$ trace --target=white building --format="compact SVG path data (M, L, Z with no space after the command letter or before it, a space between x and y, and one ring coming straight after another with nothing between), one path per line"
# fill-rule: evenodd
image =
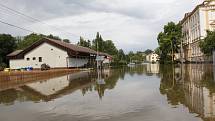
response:
M207 60L207 58L205 58L203 53L201 51L199 46L199 42L206 37L207 33L205 32L208 30L214 30L215 26L215 0L205 0L203 3L197 6L196 7L192 12L186 13L183 19L184 20L179 21L182 26L183 39L182 43L183 49L182 55L184 60L187 61L194 62L195 61L201 62Z
M93 65L91 64L95 63L95 59L97 54L97 52L91 49L74 45L56 40L51 39L47 38L43 38L43 39L35 43L29 47L24 50L19 50L12 53L7 56L10 60L10 68L13 69L17 69L29 67L37 68L41 68L41 65L45 63L46 64L47 64L52 68L67 68L80 67L84 67L88 65ZM107 58L106 54L100 54L98 55L103 56Z
M146 61L152 63L152 62L156 62L159 61L159 55L154 52L152 53L147 55L146 57Z

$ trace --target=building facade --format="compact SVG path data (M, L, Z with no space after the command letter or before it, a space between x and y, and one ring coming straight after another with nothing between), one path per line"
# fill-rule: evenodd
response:
M8 55L11 70L12 69L18 69L30 67L35 68L41 68L42 63L43 64L47 64L52 68L69 68L80 67L84 67L95 64L95 60L98 53L95 51L88 48L82 47L52 39L47 38L43 38L43 39L35 43L29 47L23 50L18 50ZM103 53L99 53L99 56L101 56L106 59L108 59L107 54Z
M159 61L159 55L154 52L152 53L147 55L146 57L146 61L151 63Z
M179 21L182 26L183 39L182 40L182 57L184 61L195 62L200 62L207 61L208 59L208 57L204 56L204 55L201 51L201 50L199 46L200 41L201 41L205 38L207 34L207 30L209 30L211 31L215 29L215 0L205 0L203 3L197 6L196 7L192 12L188 13L186 13L183 19L184 20Z

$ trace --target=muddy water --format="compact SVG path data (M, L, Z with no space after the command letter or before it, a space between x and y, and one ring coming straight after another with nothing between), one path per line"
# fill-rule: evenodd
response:
M215 121L215 93L214 68L210 65L180 65L173 67L168 65L162 66L157 65L146 65L130 67L126 67L118 69L108 69L98 73L96 72L80 72L56 77L51 77L45 80L27 81L17 81L10 80L9 83L0 83L0 121L95 121L166 121Z

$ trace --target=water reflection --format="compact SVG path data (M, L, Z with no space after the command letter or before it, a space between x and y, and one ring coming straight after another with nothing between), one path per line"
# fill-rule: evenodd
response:
M19 119L24 121L44 119L56 121L61 120L69 121L74 118L74 121L85 120L117 121L124 120L129 121L134 119L139 120L153 121L158 120L172 121L176 119L179 121L215 121L215 82L214 78L215 74L215 68L210 65L178 65L174 66L168 65L148 64L146 65L142 65L112 69L107 69L102 71L96 72L93 71L81 72L44 78L37 77L39 80L22 80L22 82L18 80L12 81L12 80L7 83L0 80L0 107L0 120L6 119L10 114L19 115ZM23 111L29 115L28 119L22 118L19 113ZM10 116L11 121L15 121L17 119Z
M114 89L115 85L116 85L119 78L124 78L125 74L123 69L119 69L113 70L107 69L98 73L91 71L93 72L80 72L67 75L53 78L45 80L36 81L29 83L24 83L20 87L20 82L15 85L14 85L8 89L4 90L5 86L1 86L3 87L0 92L0 104L10 105L14 104L15 101L23 102L28 101L32 101L36 102L45 101L45 102L53 100L72 93L78 90L82 91L83 97L87 92L91 92L95 91L97 92L100 99L104 96L105 91L108 90ZM25 82L25 80L22 81Z
M176 107L182 104L188 108L191 113L195 113L205 121L214 121L215 119L215 87L214 76L215 72L213 66L209 65L182 65L182 66L171 68L173 67L162 67L160 71L161 79L160 90L161 94L166 95L169 103L170 104ZM176 75L180 78L174 78L174 75Z

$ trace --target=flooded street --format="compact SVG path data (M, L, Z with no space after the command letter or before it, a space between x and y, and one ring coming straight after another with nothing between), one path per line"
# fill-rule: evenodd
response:
M92 121L96 120L101 121L215 121L215 86L214 75L215 73L212 65L180 65L173 67L170 65L159 65L153 64L151 65L146 65L130 67L126 67L118 69L107 69L98 74L95 72L79 72L71 74L51 77L38 80L28 81L23 80L23 82L10 80L7 82L0 81L0 121Z

